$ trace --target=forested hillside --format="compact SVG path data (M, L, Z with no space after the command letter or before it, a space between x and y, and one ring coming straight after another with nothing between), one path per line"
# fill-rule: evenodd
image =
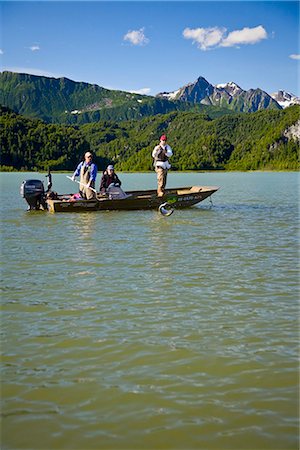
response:
M66 78L52 78L27 74L22 74L5 71L0 74L0 104L10 109L29 118L37 118L49 123L59 123L69 125L78 125L105 120L112 120L117 121L137 119L157 114L163 114L175 111L203 111L213 117L232 113L229 109L177 101L170 101L165 98L159 98L122 91L106 89L97 85L81 82L76 82Z
M144 171L152 169L151 153L161 134L166 133L174 153L172 160L172 170L212 170L216 169L241 170L273 169L278 170L299 170L299 140L293 137L287 137L286 130L298 121L300 116L300 107L295 105L284 110L226 115L215 119L205 114L190 112L174 112L163 115L157 115L140 120L119 122L111 121L100 121L96 123L79 126L70 126L47 124L40 120L34 120L23 117L6 108L2 108L0 120L1 132L1 158L2 170L45 170L49 167L53 170L73 170L85 151L90 150L95 153L99 170L103 169L108 162L113 162L118 170L129 171Z

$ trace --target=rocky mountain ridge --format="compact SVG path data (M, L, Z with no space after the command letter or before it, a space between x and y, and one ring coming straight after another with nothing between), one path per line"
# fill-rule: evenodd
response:
M18 113L30 118L39 118L49 123L81 124L95 122L102 120L112 120L117 121L138 119L159 114L164 114L174 111L189 111L202 112L213 117L231 113L227 108L223 110L214 106L210 107L199 104L192 104L188 102L171 101L167 99L121 91L106 89L95 84L74 81L63 77L57 78L5 71L0 73L0 105L7 107Z
M240 86L233 82L218 85L214 86L203 77L199 77L194 83L190 83L173 92L150 96L121 91L106 89L98 85L75 81L65 78L55 78L4 71L0 73L0 105L10 108L14 111L27 117L39 118L49 123L81 124L95 122L102 120L112 120L116 121L141 119L145 117L169 113L175 111L187 111L200 112L213 118L236 112L254 112L260 110L280 110L292 103L300 103L300 99L284 91L279 91L278 96L273 97L260 89L243 90Z
M157 94L157 98L164 98L170 100L177 100L199 104L210 105L228 108L238 112L254 112L263 109L281 109L296 103L300 103L300 99L294 95L281 90L271 95L259 88L255 89L244 90L234 82L230 82L222 84L213 85L204 78L200 76L195 82L189 83L175 91L171 92L165 92Z
M280 90L276 92L271 94L271 96L283 109L290 106L294 104L300 104L300 98L291 93L288 92L283 90Z

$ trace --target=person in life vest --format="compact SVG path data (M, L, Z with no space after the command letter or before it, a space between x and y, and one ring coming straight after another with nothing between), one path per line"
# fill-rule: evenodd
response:
M169 162L169 158L174 154L171 148L167 143L167 136L163 134L160 138L160 143L153 149L152 156L154 160L154 167L157 174L157 185L158 183L157 192L157 196L160 197L164 195L167 178L167 174L171 166Z
M85 199L90 199L94 198L96 194L94 190L95 188L95 182L97 174L97 166L92 161L92 155L90 152L86 152L84 156L84 161L80 162L77 167L72 177L73 181L76 179L74 178L80 175L80 190L81 197Z
M101 193L105 193L111 185L112 186L119 187L121 186L121 182L114 170L114 166L112 165L108 165L106 170L103 173L100 184L100 191Z

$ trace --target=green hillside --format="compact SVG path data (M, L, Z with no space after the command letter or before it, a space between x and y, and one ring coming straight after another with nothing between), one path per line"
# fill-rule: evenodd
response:
M48 124L40 120L29 119L19 115L6 108L1 109L0 125L2 130L0 141L2 169L45 170L49 167L54 170L73 170L85 151L90 150L95 153L99 170L103 169L108 162L113 162L118 170L129 171L137 171L152 170L152 162L151 153L161 134L166 133L169 137L169 142L174 152L172 163L173 170L255 170L260 169L299 170L299 140L286 136L286 130L298 121L300 116L300 106L295 105L283 110L233 114L214 119L207 115L193 112L173 112L168 114L152 116L144 119L119 122L105 121L77 126L71 126Z
M48 123L56 123L77 125L104 120L112 120L116 121L137 119L158 114L163 114L175 111L203 111L213 117L232 113L228 108L221 109L213 106L195 105L191 103L178 101L170 101L166 99L153 97L114 90L109 90L99 86L82 82L75 82L66 78L51 78L3 71L0 75L0 104L11 109L16 112L30 118L38 118Z
M284 131L300 119L300 106L293 106L285 110L271 111L266 110L254 113L240 113L213 119L206 115L189 112L177 112L166 115L160 115L139 121L123 122L119 124L93 124L85 125L80 129L90 145L90 149L96 154L116 163L119 170L152 170L151 152L159 137L163 132L169 135L169 142L175 152L172 161L173 170L210 170L217 169L240 170L275 169L280 170L299 169L299 141L292 139L288 140L284 135Z

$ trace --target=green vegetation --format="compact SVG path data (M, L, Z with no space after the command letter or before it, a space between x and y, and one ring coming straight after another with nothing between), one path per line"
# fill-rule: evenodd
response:
M232 113L229 109L177 101L170 101L164 98L159 98L103 88L99 86L82 82L75 82L66 78L51 78L26 74L22 74L5 71L0 74L0 104L9 108L18 113L30 118L40 119L48 123L57 123L69 125L78 125L105 120L121 121L137 119L158 114L163 114L175 111L190 111L205 112L213 118Z
M6 108L1 108L0 126L2 130L0 138L1 154L1 168L5 171L5 167L12 168L19 170L46 170L49 166L54 170L62 170L67 169L72 170L84 152L89 149L89 144L85 140L79 130L72 127L68 127L59 125L49 125L40 120L31 120L16 114L10 111Z
M206 114L193 112L174 112L152 116L143 119L118 122L114 121L103 121L81 125L72 126L48 124L40 120L26 118L17 114L6 108L1 108L0 126L2 131L0 136L2 170L45 170L49 167L53 170L73 170L86 151L90 150L95 153L99 171L109 162L115 163L117 170L130 171L141 171L152 170L152 151L162 133L167 133L170 144L174 151L172 162L173 170L284 170L299 170L299 140L285 137L285 131L300 119L300 107L295 105L284 110L266 110L253 113L244 113L224 115L215 119Z

